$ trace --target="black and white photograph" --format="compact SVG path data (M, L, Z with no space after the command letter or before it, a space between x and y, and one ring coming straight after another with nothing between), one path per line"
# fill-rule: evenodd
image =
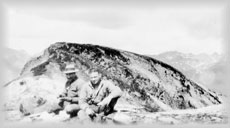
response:
M230 4L227 0L194 1L190 0L151 0L119 0L65 1L59 0L55 1L49 0L45 1L33 0L2 0L0 4L1 72L1 108L1 117L2 127L160 127L227 127L229 122L229 87L230 69L229 65L230 45L229 38L230 26L229 22Z

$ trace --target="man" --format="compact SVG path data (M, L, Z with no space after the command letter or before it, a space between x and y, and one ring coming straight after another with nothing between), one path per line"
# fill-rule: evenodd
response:
M64 110L61 112L67 115L68 114L71 116L69 117L76 116L77 114L77 113L80 109L79 104L78 106L79 96L78 94L80 89L81 89L81 86L83 83L84 82L77 78L76 72L79 71L76 69L74 64L70 64L68 65L67 65L65 70L64 73L66 74L67 80L65 87L65 89L63 93L58 97L60 101L59 104Z
M121 89L117 86L116 86L110 81L106 80L102 80L102 74L96 69L91 69L89 73L90 75L90 81L84 85L82 87L79 98L79 105L81 109L81 111L79 111L78 116L80 119L84 119L89 117L92 119L98 115L105 115L105 116L112 113L114 111L114 107L118 99L122 94L122 93Z

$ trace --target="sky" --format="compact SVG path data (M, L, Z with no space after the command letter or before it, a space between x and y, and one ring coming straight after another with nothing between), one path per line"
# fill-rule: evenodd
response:
M220 4L193 4L189 3L179 4L156 3L152 2L126 3L118 2L108 3L84 3L76 2L74 3L57 4L15 3L11 3L5 4L6 12L6 46L13 49L23 50L32 55L39 53L52 44L56 42L68 42L93 44L112 47L141 54L157 54L169 51L177 51L185 53L192 53L197 54L202 53L206 53L210 54L215 53L223 53L224 48L223 44L224 38L223 15L224 7Z

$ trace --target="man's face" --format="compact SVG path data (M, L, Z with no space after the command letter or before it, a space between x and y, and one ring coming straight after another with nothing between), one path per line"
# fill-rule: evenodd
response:
M67 79L70 79L75 77L76 75L76 73L74 72L72 73L67 73L66 75Z
M90 75L90 80L92 84L97 84L101 79L101 75L97 72L92 72Z

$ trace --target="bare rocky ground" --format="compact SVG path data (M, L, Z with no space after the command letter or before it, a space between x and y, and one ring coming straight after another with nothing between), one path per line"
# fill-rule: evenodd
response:
M139 107L135 104L124 102L123 103L124 99L120 99L118 103L115 108L118 111L106 117L104 117L102 121L100 117L93 121L87 120L79 120L78 117L69 118L69 116L62 113L58 115L51 113L46 112L46 111L26 116L19 116L19 114L12 111L10 115L8 115L8 119L6 119L7 122L11 122L29 123L63 123L67 125L70 124L78 124L82 125L97 124L103 124L108 125L113 124L134 125L138 125L142 124L151 125L155 124L164 125L170 125L205 124L228 124L228 120L227 109L223 104L210 106L197 109L177 110L150 113L145 111L143 107Z

